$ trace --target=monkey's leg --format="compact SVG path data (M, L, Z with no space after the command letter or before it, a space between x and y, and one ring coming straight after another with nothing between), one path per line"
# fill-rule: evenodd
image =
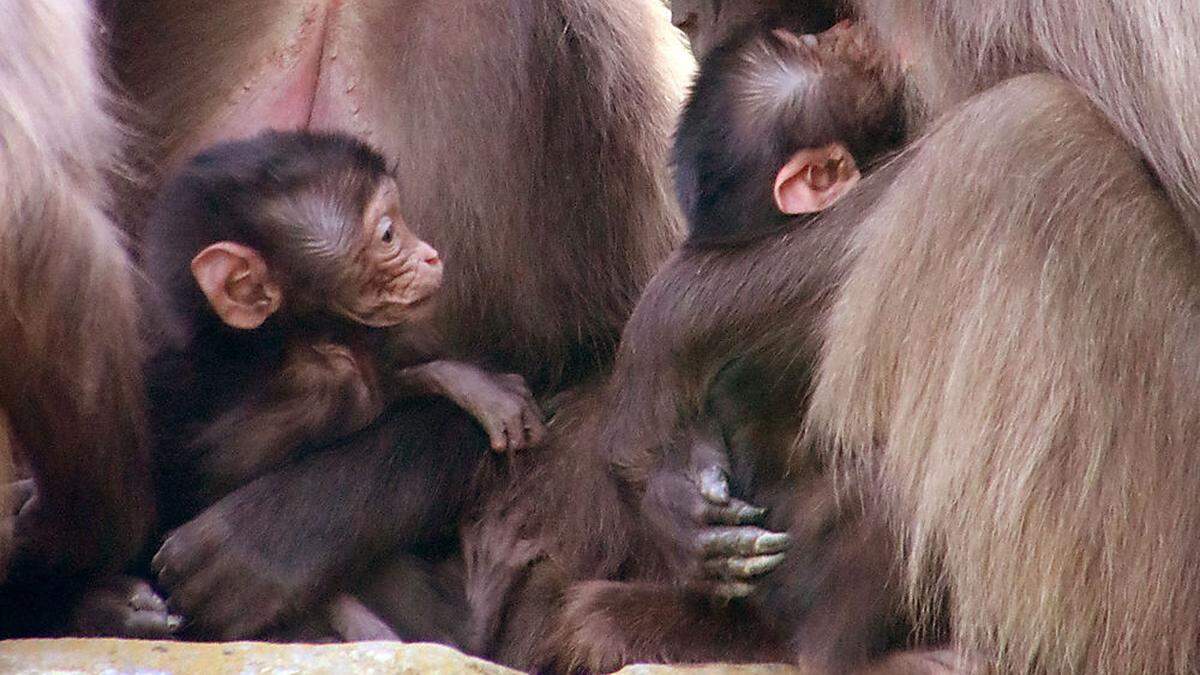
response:
M153 562L161 585L170 590L169 601L199 634L225 639L255 636L286 618L306 615L327 592L344 586L351 571L394 550L442 539L454 530L462 506L473 493L473 480L482 458L488 456L487 442L473 422L448 402L422 401L391 410L384 419L336 447L323 450L239 488L169 535Z
M700 594L666 584L595 581L576 584L568 589L555 638L547 642L558 652L553 656L554 670L567 673L579 668L591 672L611 672L631 663L783 662L791 660L786 641L758 616L752 607L741 602L721 603Z

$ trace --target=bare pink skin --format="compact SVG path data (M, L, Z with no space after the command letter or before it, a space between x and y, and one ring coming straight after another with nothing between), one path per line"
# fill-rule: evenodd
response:
M261 31L257 50L265 54L260 63L225 94L227 98L207 125L186 137L169 160L172 167L180 164L197 151L219 141L246 138L268 129L281 130L339 131L370 139L372 129L363 110L368 104L360 87L361 78L355 73L355 54L371 47L354 39L371 33L357 29L371 11L379 11L379 0L319 0L301 3L282 2Z

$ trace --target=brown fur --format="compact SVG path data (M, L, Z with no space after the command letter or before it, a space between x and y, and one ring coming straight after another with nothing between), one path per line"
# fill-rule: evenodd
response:
M442 307L445 333L457 353L525 376L538 391L550 394L587 380L610 362L620 329L652 272L679 238L680 229L665 169L669 134L680 99L688 58L656 0L537 0L529 2L453 1L419 2L401 13L388 3L340 3L340 19L324 28L339 46L324 51L322 65L355 63L356 84L334 98L357 105L344 124L382 150L402 180L401 202L407 221L443 254L447 267ZM481 449L468 424L429 406L397 413L349 447L325 449L240 488L192 520L174 550L202 575L202 589L190 598L225 638L257 633L288 600L281 586L319 594L356 576L355 572L396 542L395 529L420 514L451 521L458 515L422 499L424 486L399 480L397 457L445 457L425 477L474 496L475 483L445 479L443 472ZM280 34L306 30L314 5L275 0L208 2L118 2L112 12L116 63L124 84L152 121L148 134L156 144L150 189L207 137L222 105L253 89L259 66L292 58ZM517 457L512 468L490 460L486 473L501 485L534 460ZM363 598L380 616L395 614ZM420 553L436 549L422 540Z
M703 58L709 51L746 26L777 22L781 18L786 20L786 27L799 34L820 32L833 24L839 2L835 0L670 0L673 23L688 35L693 53L699 59Z
M557 453L493 503L467 541L503 541L498 532L540 549L515 571L508 557L471 568L476 600L476 621L485 623L483 652L522 668L606 670L637 661L677 662L783 660L838 670L856 669L909 639L901 622L896 560L885 527L852 502L838 503L832 478L812 453L789 453L802 421L794 413L806 400L810 371L819 354L821 320L840 279L840 264L858 221L887 185L894 168L863 184L824 218L794 218L782 228L761 227L759 211L739 213L733 223L714 218L716 226L745 227L759 235L740 245L702 246L692 239L661 268L643 294L624 332L613 374L601 403L563 409L558 415L583 414L578 426L556 425ZM714 597L697 553L693 469L702 429L715 420L722 457L700 457L700 463L727 461L734 496L771 509L764 528L791 533L795 545L782 565L761 581L761 592L729 604ZM717 181L710 174L726 169L711 145L725 142L720 115L685 121L679 136L688 138L690 153L677 153L677 170L724 189L712 199L726 197L739 174ZM719 98L738 94L711 85L725 61L706 60L692 106L720 109ZM717 48L734 67L741 66L736 42ZM762 179L768 185L778 167L767 166ZM688 205L707 217L712 204ZM747 202L771 197L751 190ZM711 164L694 167L695 156L711 159ZM782 164L796 148L780 148ZM846 104L850 117L864 110ZM727 154L737 158L745 143Z
M571 586L565 599L559 631L552 639L561 655L555 669L560 672L614 672L630 662L784 662L792 660L782 636L775 634L771 624L741 605L716 605L702 595L683 592L659 584L592 581ZM677 645L689 645L688 649L677 652Z
M932 131L857 237L847 280L827 327L826 350L811 409L814 435L831 437L847 465L874 474L904 536L916 601L924 609L930 589L949 588L955 637L1006 672L1185 673L1200 667L1200 504L1197 500L1200 380L1196 234L1200 185L1200 107L1192 77L1200 65L1200 13L1190 3L1113 3L1077 0L1053 5L1013 0L975 5L932 1L860 3L884 33L896 32L914 56ZM1054 74L1024 77L996 84L1027 70Z
M553 452L491 501L467 539L486 542L507 531L538 550L516 571L507 559L476 566L469 577L476 588L490 583L505 599L498 610L494 596L483 606L503 617L476 649L516 667L604 667L636 661L785 660L830 668L854 668L908 636L890 631L899 606L886 534L849 501L837 505L832 482L813 453L788 453L801 421L792 414L806 399L809 368L820 352L820 319L840 278L840 265L860 214L874 202L896 168L890 166L867 178L823 220L734 249L684 249L673 256L652 280L625 330L613 377L604 392L565 403L555 415ZM679 593L690 570L691 552L675 550L682 542L648 524L612 475L639 486L684 449L674 447L682 428L713 413L731 422L728 429L733 476L748 500L775 507L767 527L791 531L796 540L786 565L762 582L766 591L726 612L705 604L699 594ZM726 388L743 408L726 417L710 407L713 388ZM736 359L754 366L743 378L724 382L723 367ZM637 627L651 620L659 628L651 634ZM574 580L638 580L633 584ZM723 641L728 634L755 639Z
M537 390L555 390L606 363L639 291L678 238L680 231L664 169L670 132L687 72L687 59L654 0L541 0L521 3L455 0L419 3L399 14L387 3L346 3L349 19L328 28L342 41L336 58L363 62L355 90L362 108L351 129L382 150L399 177L405 220L447 260L443 326L459 352L474 359L485 354L500 370L521 372ZM186 157L224 102L235 99L270 55L268 40L305 22L305 9L285 0L209 1L122 2L113 22L118 70L124 83L154 122L150 135L160 144L156 162L162 171Z
M140 549L152 518L147 452L143 435L143 407L134 281L122 239L109 217L111 170L116 166L121 133L111 117L105 87L98 70L93 42L94 22L87 3L52 0L18 0L7 5L0 20L0 129L0 336L0 421L3 452L0 484L8 479L8 431L37 481L36 507L18 522L18 573L81 576L120 570Z

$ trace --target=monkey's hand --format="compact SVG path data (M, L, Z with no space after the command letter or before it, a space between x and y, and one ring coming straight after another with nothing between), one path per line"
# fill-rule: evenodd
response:
M656 531L673 568L681 571L684 583L718 600L746 597L754 591L757 579L783 564L786 550L791 546L791 536L762 528L766 510L731 496L726 453L719 442L700 435L686 434L684 441L686 448L677 448L676 452L687 451L686 464L669 464L658 469L648 479L641 503L647 521Z
M165 603L150 585L143 580L127 576L115 576L97 582L86 591L70 613L71 634L87 637L113 637L135 639L171 639L181 624L181 618L169 612Z
M240 490L218 502L170 534L151 562L159 583L168 593L167 604L171 611L184 617L186 634L225 641L252 638L292 617L299 615L314 603L326 574L320 561L302 550L303 534L282 532L283 537L295 537L294 545L280 540L281 525L272 521L274 512L269 508L247 508L238 497L243 494ZM281 555L274 555L261 547L280 547L285 549Z
M523 377L517 374L499 374L490 372L468 363L446 360L439 360L404 369L402 373L410 387L422 392L445 397L470 414L483 428L489 437L492 449L498 452L526 449L541 444L546 434L543 415Z

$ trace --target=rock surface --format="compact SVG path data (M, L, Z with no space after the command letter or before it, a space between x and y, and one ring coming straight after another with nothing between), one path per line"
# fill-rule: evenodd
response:
M135 673L139 675L162 673L207 675L225 673L252 674L316 673L413 674L474 673L481 675L514 675L515 671L464 655L452 649L438 645L390 643L366 643L331 645L281 645L249 642L209 644L143 641L63 639L9 641L0 643L0 673Z
M57 675L92 673L149 675L162 673L206 675L228 673L264 675L309 673L432 674L466 673L484 675L515 675L516 671L481 660L440 645L391 643L380 642L330 645L284 645L248 642L209 644L101 639L62 639L58 640L19 640L0 642L0 674L53 673ZM805 671L784 666L728 666L714 665L684 668L657 666L631 666L621 671L621 675L802 675Z

